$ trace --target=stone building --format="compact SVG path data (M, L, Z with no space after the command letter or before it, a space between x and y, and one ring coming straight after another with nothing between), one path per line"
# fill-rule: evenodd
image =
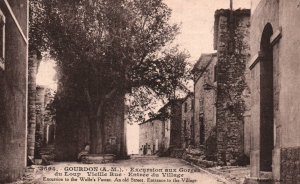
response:
M183 100L182 105L182 117L181 124L182 122L181 129L181 138L182 148L188 148L190 144L191 145L192 145L194 141L194 95L193 93L189 93Z
M216 79L217 53L212 54L202 54L200 58L195 65L192 71L194 75L194 98L195 100L194 116L195 127L194 132L194 142L196 148L205 148L206 157L210 157L210 159L213 159L216 149L216 113Z
M250 127L244 122L249 123L249 116L247 104L247 99L249 96L249 89L246 83L246 78L247 74L246 69L246 65L249 58L249 38L250 16L250 10L226 10L222 9L215 12L214 39L214 48L217 52L218 61L216 69L216 85L217 89L216 104L216 122L217 144L217 160L220 165L234 165L241 161L241 159L245 157L245 144L249 144L249 131L245 128Z
M142 155L152 155L164 152L165 150L164 140L165 136L165 132L164 130L165 126L165 122L163 121L158 117L156 118L152 118L144 122L139 124L139 154Z
M28 12L28 0L24 0L22 1L0 1L0 183L10 182L22 176L26 165L26 158L27 114L26 110L27 98L27 77L28 55L28 20L27 16Z
M251 173L247 183L299 183L300 179L300 125L299 121L300 117L300 94L299 87L300 67L299 63L300 53L300 36L298 32L300 29L300 21L299 0L293 0L283 1L275 0L253 0L252 3L250 40L251 52L251 58L248 64L250 75L249 79L251 94L251 154Z
M181 134L182 126L181 122L182 118L182 113L181 109L182 103L182 99L175 100L171 100L159 110L159 114L154 118L144 122L140 124L139 129L140 129L139 138L140 154L152 154L157 152L163 154L174 149L180 149L182 144L182 138ZM145 148L146 145L146 150Z

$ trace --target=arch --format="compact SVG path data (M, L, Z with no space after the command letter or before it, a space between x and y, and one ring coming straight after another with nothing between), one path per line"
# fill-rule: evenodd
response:
M272 171L272 151L274 147L274 99L273 64L273 49L270 42L270 39L273 33L273 28L269 22L265 27L262 34L260 46L260 49L262 53L262 57L260 63L260 171Z

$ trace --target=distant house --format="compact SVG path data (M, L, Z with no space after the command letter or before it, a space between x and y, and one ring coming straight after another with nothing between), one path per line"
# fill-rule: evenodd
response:
M164 122L158 118L153 118L139 124L140 131L139 132L139 154L142 155L151 155L164 151L164 126Z
M156 117L139 124L139 153L142 155L148 155L167 152L171 148L181 148L182 143L181 136L181 109L182 99L177 100L171 100L164 106L159 110L159 115Z

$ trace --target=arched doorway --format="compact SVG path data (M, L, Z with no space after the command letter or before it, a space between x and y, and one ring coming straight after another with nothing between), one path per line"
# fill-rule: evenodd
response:
M270 39L273 33L272 25L268 24L265 27L262 35L260 48L262 53L262 56L260 64L260 124L260 171L272 171L272 151L274 147L274 98L273 70L273 49L270 43Z

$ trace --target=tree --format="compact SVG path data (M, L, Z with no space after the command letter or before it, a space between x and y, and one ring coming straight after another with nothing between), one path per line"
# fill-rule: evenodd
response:
M184 75L186 54L177 50L170 50L170 52L161 52L163 48L172 42L179 30L176 24L172 25L168 22L172 11L160 0L97 0L86 0L66 1L50 0L41 2L45 16L43 23L45 30L42 34L46 36L41 43L49 46L51 55L56 59L60 75L60 84L64 89L59 100L64 109L84 111L88 115L91 129L90 136L92 153L103 153L103 147L105 107L107 102L116 94L123 95L127 92L142 87L151 90L160 96L170 96L170 89L183 88L179 81Z

